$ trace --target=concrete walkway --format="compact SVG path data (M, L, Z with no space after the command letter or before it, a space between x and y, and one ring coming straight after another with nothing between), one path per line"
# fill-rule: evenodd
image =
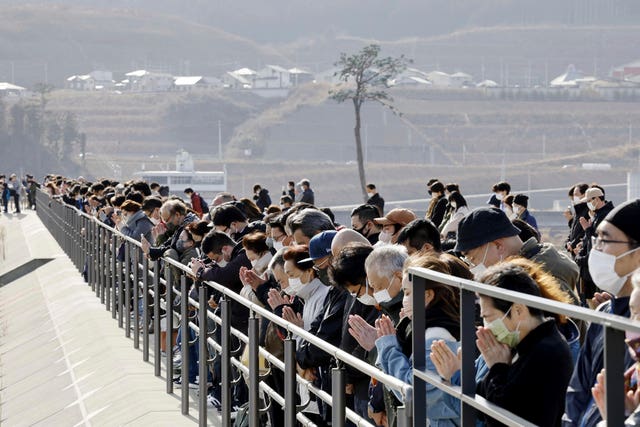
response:
M0 248L0 426L122 426L177 426L197 424L197 407L193 403L190 409L191 416L182 416L180 410L180 389L173 395L166 395L164 379L153 376L153 364L142 360L142 351L134 349L132 343L84 282L81 276L33 212L25 212L21 216L0 214L0 236L4 231L5 259ZM219 424L219 419L209 411L210 423Z

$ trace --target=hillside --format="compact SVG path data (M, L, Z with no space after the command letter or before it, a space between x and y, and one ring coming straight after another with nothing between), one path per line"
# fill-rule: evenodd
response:
M359 192L353 138L353 111L349 104L340 105L326 99L327 87L311 85L303 88L285 100L266 100L241 91L213 91L196 94L116 94L54 92L48 105L53 111L75 111L82 131L87 132L88 173L94 176L121 174L126 178L144 166L147 170L172 168L176 149L184 148L193 154L198 169L217 170L226 165L229 172L229 188L244 195L254 183L260 181L273 190L289 180L307 176L322 195L324 204L351 204ZM363 135L368 163L368 177L401 199L424 197L424 182L433 175L463 184L469 193L484 193L488 184L504 176L521 188L540 188L558 186L568 182L590 180L606 183L622 182L629 167L635 166L638 155L637 136L629 144L629 124L640 123L640 111L635 102L499 100L472 96L464 92L448 94L421 90L396 90L392 93L403 116L397 117L373 105L366 105L363 111ZM612 171L590 172L579 169L580 163L612 163ZM217 160L217 120L221 117L224 162Z
M259 67L265 63L281 63L285 61L278 53L239 36L177 17L133 9L90 9L77 6L58 6L26 5L0 8L0 75L0 81L11 81L13 75L17 84L27 86L46 81L59 87L69 75L87 73L94 69L107 69L121 74L143 68L161 70L176 74L195 74L217 76L228 70L243 66Z
M428 37L413 36L394 40L386 40L380 37L358 37L338 35L325 35L276 46L287 57L296 58L299 63L306 64L312 69L323 70L331 67L338 57L338 52L355 52L366 44L375 43L382 45L383 54L395 56L403 54L414 61L412 66L425 71L440 70L450 73L461 71L471 74L477 81L492 79L503 85L546 85L550 80L566 71L568 65L573 64L585 73L606 76L613 67L640 58L634 40L640 40L640 26L569 26L557 25L500 26L465 29L441 35Z
M621 25L636 24L640 19L640 4L635 0L540 0L534 1L512 0L366 0L326 0L319 2L300 0L245 0L241 2L230 0L134 0L82 0L83 6L101 9L120 8L150 10L210 26L260 42L280 43L331 34L378 38L383 41L410 37L425 37L454 32L470 28L506 25L531 25L550 24L566 26L577 25ZM78 0L29 0L39 4L67 4L77 8ZM26 0L0 0L0 5L23 5Z

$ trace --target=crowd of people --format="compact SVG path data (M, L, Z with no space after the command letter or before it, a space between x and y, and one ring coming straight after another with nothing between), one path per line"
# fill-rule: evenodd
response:
M330 209L316 207L309 180L288 183L276 205L265 188L256 183L253 196L239 199L231 193L218 193L209 203L191 188L185 190L186 199L160 194L158 184L139 181L117 182L107 179L94 182L49 175L42 184L51 196L140 241L143 254L153 261L169 256L189 268L190 283L212 280L251 300L319 338L408 383L412 382L412 333L425 333L426 368L452 384L460 384L460 313L458 289L427 280L423 306L413 307L409 267L420 267L512 291L636 319L640 317L640 273L633 274L640 266L640 198L615 207L606 199L603 187L577 183L568 192L571 208L565 213L568 223L566 246L558 248L542 239L525 194L512 195L509 183L497 183L486 206L470 209L459 186L432 179L426 185L431 197L425 218L418 218L412 210L398 208L385 212L384 201L372 183L366 188L370 201L352 210L349 224L337 225ZM603 355L603 327L544 312L528 305L480 295L477 306L476 394L537 425L595 426L605 421ZM397 411L403 396L349 366L345 390L348 407L374 425L397 426ZM331 368L336 365L333 357L299 336L295 336L297 373L323 390L331 392ZM427 388L427 416L431 426L460 426L460 401L430 384ZM628 333L629 351L625 359L629 388L625 401L630 423L639 418L640 391L635 389L640 337ZM285 330L261 318L260 345L282 359ZM304 414L318 425L331 425L331 407L301 388L300 401L310 400ZM190 366L182 366L192 386L205 379L197 378L197 336L189 336ZM247 307L232 301L231 326L246 334L249 314ZM220 407L220 367L215 364L210 371L209 404ZM284 393L283 373L273 368L266 380L275 391ZM273 401L268 414L272 426L283 425L283 409ZM234 384L234 405L240 406L248 400L245 382ZM219 308L220 295L209 287L205 306L214 312ZM412 314L424 310L426 330L412 330ZM182 273L164 263L163 274L177 277ZM481 415L479 425L498 425L497 421Z
M10 203L14 204L12 213L17 214L21 214L21 206L24 210L24 203L25 199L29 209L36 210L36 193L38 188L40 188L40 184L34 179L33 175L28 174L20 181L16 174L12 172L7 180L6 174L0 174L0 206L4 214L9 214Z

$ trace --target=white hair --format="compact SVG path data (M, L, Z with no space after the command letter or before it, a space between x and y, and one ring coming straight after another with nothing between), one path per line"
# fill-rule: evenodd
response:
M385 245L374 249L365 261L365 268L367 272L374 271L380 276L391 278L393 274L399 271L402 272L404 264L408 256L406 248L400 245Z

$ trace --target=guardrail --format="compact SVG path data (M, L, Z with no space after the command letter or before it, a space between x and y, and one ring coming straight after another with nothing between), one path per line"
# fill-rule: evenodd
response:
M261 412L259 390L284 409L285 425L293 427L300 423L307 426L315 426L301 411L309 402L296 405L297 387L304 387L312 394L332 407L332 426L344 426L347 419L359 426L372 426L367 421L346 407L345 388L345 364L377 380L391 389L398 391L404 398L405 405L398 408L399 426L426 425L426 420L414 420L410 404L412 397L411 386L294 325L218 283L212 282L198 282L198 301L189 297L187 283L191 272L186 266L166 257L159 261L151 262L142 254L139 242L126 236L74 208L50 199L42 191L38 196L38 215L47 228L78 269L85 274L88 284L128 337L133 336L133 347L139 349L141 334L143 361L149 361L150 345L149 320L153 321L153 339L154 375L161 376L160 328L161 308L166 311L167 348L164 366L167 393L173 393L172 329L174 315L180 322L182 340L181 411L187 416L190 402L188 374L189 356L188 346L189 328L197 335L199 348L199 378L198 415L199 425L207 425L207 385L208 367L219 356L221 365L222 403L222 426L232 425L231 412L233 373L232 366L248 376L250 426L258 426ZM332 356L338 363L332 370L332 393L328 394L297 374L295 356L296 342L291 336L295 334ZM286 329L288 336L284 342L284 361L280 360L258 345L259 320L258 315ZM271 369L279 369L284 373L285 391L283 397L266 384L259 370L259 354L269 362ZM248 336L230 327L230 300L236 301L250 309ZM220 303L220 316L215 315L210 309L200 309L200 301L207 307L206 296L207 286L223 294ZM238 349L232 348L232 336L249 346L249 367L244 366L239 359ZM172 283L171 274L167 275L167 281L160 277L160 261L175 268L180 274L179 283ZM117 254L121 244L124 244L124 261L118 261ZM197 310L197 325L194 317L189 317L189 306ZM201 331L211 320L217 329ZM216 351L216 355L210 360L208 346ZM212 337L218 331L220 335L220 343L216 342ZM166 286L166 292L162 295L160 285ZM180 299L179 308L175 304L176 296ZM142 313L137 303L142 300Z
M297 421L306 426L314 426L301 410L305 405L296 405L296 387L301 386L332 407L332 425L342 427L347 419L359 426L371 425L345 406L344 384L345 364L375 379L404 396L404 406L398 407L398 425L402 427L427 425L426 385L430 384L461 400L461 426L476 426L477 410L509 426L528 426L532 424L475 394L475 307L476 293L515 302L604 326L607 409L609 425L622 425L624 421L624 390L623 383L625 330L640 332L640 323L626 318L505 290L421 268L410 268L413 287L413 307L424 305L424 293L427 279L460 289L461 343L462 355L461 386L453 386L443 382L439 376L425 370L425 334L413 334L413 386L391 376L275 315L269 311L215 282L198 282L198 302L188 296L187 278L191 273L187 267L169 258L163 258L162 262L172 266L180 273L179 283L173 284L169 274L166 281L160 277L160 261L154 262L151 270L147 258L142 255L139 243L74 208L50 200L42 191L38 195L38 215L51 233L79 270L85 274L89 285L127 336L131 338L131 320L135 325L133 332L133 346L139 349L141 333L143 360L149 361L149 317L154 321L154 374L161 377L162 365L160 355L160 309L166 310L167 348L165 366L167 393L173 393L173 361L171 351L174 314L179 320L183 342L188 342L189 328L200 338L202 326L212 321L217 329L205 331L205 339L199 339L199 425L207 425L207 368L215 359L209 359L208 344L220 359L222 390L222 425L230 427L232 366L248 376L250 426L259 426L260 411L259 390L284 409L286 427L295 426ZM296 374L295 345L292 334L298 335L334 357L338 364L332 371L332 393L328 394ZM284 361L280 360L258 345L258 314L285 329L289 334L284 343ZM279 394L264 382L259 370L259 354L269 362L270 368L283 371L285 380L284 396ZM230 327L230 300L235 301L250 309L248 336ZM189 414L188 366L189 362L188 345L182 345L182 362L181 409L183 414ZM200 301L206 303L207 286L222 294L219 317L209 310L200 310ZM232 335L249 346L249 368L238 360L238 349L231 349ZM425 330L424 310L415 310L412 330ZM120 243L124 242L124 261L118 261L116 256ZM189 316L189 305L197 309L198 325ZM220 328L220 343L216 342L211 336ZM144 308L141 314L137 303L140 298ZM176 297L180 297L179 308L174 305ZM166 292L161 294L160 285L166 286ZM137 326L143 318L141 332Z

